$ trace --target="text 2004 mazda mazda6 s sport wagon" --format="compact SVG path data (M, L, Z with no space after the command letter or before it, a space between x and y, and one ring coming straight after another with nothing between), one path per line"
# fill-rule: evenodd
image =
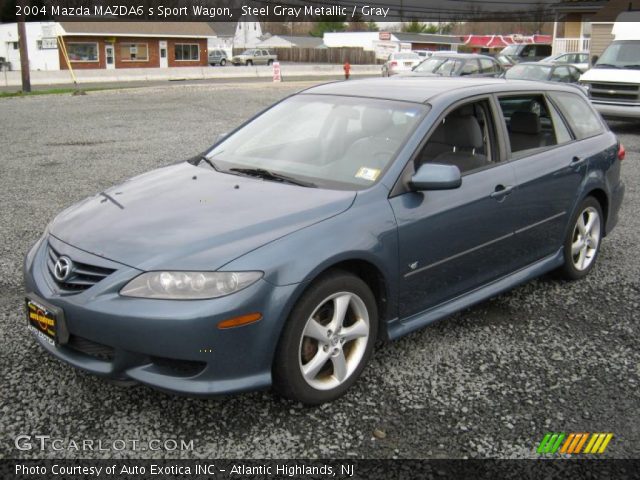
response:
M144 174L87 199L57 215L25 259L27 323L44 350L71 365L93 373L192 395L212 395L273 386L280 394L310 404L331 401L346 391L362 373L377 339L394 339L555 268L571 279L580 279L593 268L604 236L615 226L624 190L620 173L624 150L581 92L570 86L496 80L377 79L327 84L311 88L277 103L224 138L202 156Z

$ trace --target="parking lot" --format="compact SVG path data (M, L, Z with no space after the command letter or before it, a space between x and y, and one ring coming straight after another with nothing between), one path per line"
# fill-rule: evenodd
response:
M311 83L190 85L93 92L85 96L54 95L0 99L3 143L0 152L0 291L0 376L1 380L0 457L190 457L262 458L266 457L339 458L536 458L535 448L547 432L614 432L605 457L635 458L640 450L640 349L637 344L640 331L640 124L611 123L628 152L622 168L627 190L618 227L605 239L597 267L583 282L566 283L548 275L393 343L380 346L360 381L339 401L311 409L262 392L210 399L176 397L141 386L125 388L77 371L45 354L27 332L23 305L22 258L50 221L61 209L134 175L192 156L204 150L216 137L282 97ZM15 450L14 438L21 434L68 439L139 439L141 444L152 439L193 441L193 450L117 451Z

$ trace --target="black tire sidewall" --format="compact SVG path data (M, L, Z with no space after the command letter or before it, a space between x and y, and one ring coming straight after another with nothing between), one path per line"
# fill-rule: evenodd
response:
M224 66L226 65L226 61L225 59L221 59L220 64L220 66Z
M294 307L283 330L277 349L273 367L273 380L274 388L279 394L292 400L299 401L308 405L316 405L334 400L342 395L356 382L371 357L377 336L378 326L378 317L377 304L374 296L367 284L358 277L347 272L337 271L318 279L306 290ZM358 295L363 300L369 315L370 329L368 341L362 360L356 369L344 383L331 390L318 390L310 386L303 377L299 367L299 346L303 331L310 316L323 300L335 293L344 291Z
M599 202L595 198L590 196L584 199L576 211L570 223L569 229L567 233L563 247L564 264L561 270L562 276L569 280L578 280L587 276L594 267L597 261L599 255L602 242L605 224L601 206ZM585 270L579 270L575 268L571 253L571 249L573 238L573 233L578 219L587 207L593 207L598 213L600 220L600 236L597 249L593 260Z

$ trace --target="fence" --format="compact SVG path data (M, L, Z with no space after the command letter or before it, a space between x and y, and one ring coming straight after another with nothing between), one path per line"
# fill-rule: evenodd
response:
M302 63L337 64L342 64L347 59L351 65L361 65L376 64L376 56L374 51L365 51L362 47L318 48L307 48L293 47L291 48L266 48L272 53L277 55L279 61L284 61ZM233 49L233 55L240 54L245 49Z
M553 45L553 54L556 55L556 54L569 53L587 51L590 49L590 38L555 38Z

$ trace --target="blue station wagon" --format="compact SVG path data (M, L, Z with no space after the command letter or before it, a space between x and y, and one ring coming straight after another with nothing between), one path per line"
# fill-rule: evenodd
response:
M605 236L615 227L625 188L619 175L625 150L579 90L571 86L487 79L398 78L339 82L316 86L282 100L226 136L200 156L138 176L60 212L26 256L24 267L28 327L44 350L76 368L126 382L138 382L168 391L192 395L212 395L273 387L280 395L312 405L336 399L356 382L372 354L375 340L392 340L554 269L573 281L591 272Z

